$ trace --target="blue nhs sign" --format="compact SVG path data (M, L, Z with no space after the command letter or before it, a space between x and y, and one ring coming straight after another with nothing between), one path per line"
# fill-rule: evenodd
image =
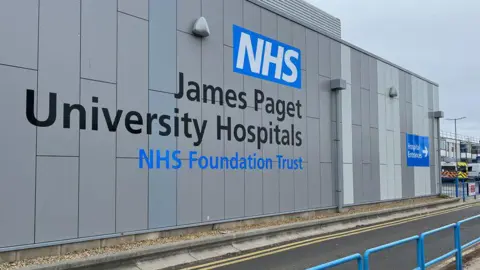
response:
M301 51L296 48L233 24L233 70L238 73L277 83L296 88L301 89Z

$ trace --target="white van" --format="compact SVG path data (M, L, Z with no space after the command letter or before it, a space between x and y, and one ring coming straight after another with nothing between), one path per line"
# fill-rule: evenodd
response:
M468 174L469 178L477 179L480 178L480 163L471 163L469 164L468 165Z

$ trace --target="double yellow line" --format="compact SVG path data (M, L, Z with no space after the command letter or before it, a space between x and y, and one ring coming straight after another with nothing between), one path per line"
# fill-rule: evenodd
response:
M203 264L185 268L182 270L206 270L213 269L250 260L274 254L297 248L322 242L335 239L367 232L389 227L414 221L429 217L436 216L472 207L472 205L454 207L453 209L441 210L419 216L412 217L370 226L338 233L322 236L312 238L279 246L258 251L225 259Z

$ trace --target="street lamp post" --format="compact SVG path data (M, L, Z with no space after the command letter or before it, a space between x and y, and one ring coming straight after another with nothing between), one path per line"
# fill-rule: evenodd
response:
M457 165L458 165L457 146L457 126L456 124L458 120L461 120L467 118L465 117L461 117L457 118L448 118L444 120L454 121L455 137L455 163L456 181L456 195L458 198L458 169ZM463 189L464 187L464 183L462 183L462 193L464 193ZM464 194L462 194L462 197L464 197ZM465 198L464 199L465 201Z
M455 168L457 171L457 164L458 160L457 151L457 121L460 120L467 118L465 117L461 117L457 118L448 118L444 120L454 121L454 126L455 132L454 136L455 136Z

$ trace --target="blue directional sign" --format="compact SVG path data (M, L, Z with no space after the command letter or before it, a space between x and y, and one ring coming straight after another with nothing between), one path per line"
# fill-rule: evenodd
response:
M418 167L429 167L429 155L430 157L429 148L429 137L425 136L419 136L414 134L410 134L406 133L406 140L407 162L407 166Z

